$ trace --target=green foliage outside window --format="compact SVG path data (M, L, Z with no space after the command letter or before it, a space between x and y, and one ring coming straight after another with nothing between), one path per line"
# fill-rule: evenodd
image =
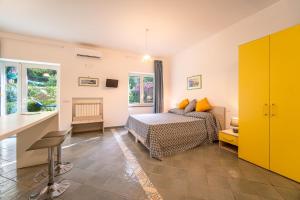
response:
M149 77L145 76L143 81L144 91L144 100L143 98L144 103L153 103L153 99L154 93L153 95L154 89L154 82L153 84L154 79L153 77Z
M154 91L154 78L153 76L145 75L130 75L129 78L129 104L149 104L153 103ZM141 95L143 95L142 98L141 100Z
M42 111L50 111L55 109L57 105L56 106L57 83L57 70L47 69L31 68L27 68L27 96L28 100L27 105L27 111L31 112ZM5 88L6 92L6 114L12 114L18 112L18 99L21 94L18 94L18 71L16 67L12 66L7 66L5 69L6 80L6 84Z
M56 104L57 82L57 74L56 70L47 69L29 68L27 69L28 85L28 98L27 109L29 112L44 111L50 111L55 109L57 105Z
M5 68L6 82L6 89L5 87L6 93L6 113L8 114L12 114L17 112L17 91L18 75L17 68L12 66L8 66Z
M140 77L138 76L129 76L129 103L131 104L140 103Z

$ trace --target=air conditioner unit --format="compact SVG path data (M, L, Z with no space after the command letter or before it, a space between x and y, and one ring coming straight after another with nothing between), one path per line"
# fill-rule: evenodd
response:
M101 53L95 50L89 49L79 48L77 49L76 50L76 56L79 57L91 58L96 59L102 59L102 57Z

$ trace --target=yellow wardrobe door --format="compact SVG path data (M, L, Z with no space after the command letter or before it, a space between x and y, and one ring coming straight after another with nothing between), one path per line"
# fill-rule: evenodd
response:
M269 169L269 36L240 46L239 51L239 157L262 167Z
M270 133L270 166L271 170L285 176L300 182L300 131L299 127L300 123L300 27L299 25L271 35L270 40L270 94L271 110Z

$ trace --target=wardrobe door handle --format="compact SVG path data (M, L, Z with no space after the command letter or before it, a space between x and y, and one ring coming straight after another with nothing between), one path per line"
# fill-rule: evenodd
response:
M264 111L264 116L269 116L269 105L268 104L264 104L263 113Z

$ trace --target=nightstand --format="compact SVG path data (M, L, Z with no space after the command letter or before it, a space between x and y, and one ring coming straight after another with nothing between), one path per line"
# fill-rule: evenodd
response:
M223 130L219 132L219 147L223 149L227 150L234 153L238 153L238 134L233 132L233 130L231 129L226 129L228 130Z

